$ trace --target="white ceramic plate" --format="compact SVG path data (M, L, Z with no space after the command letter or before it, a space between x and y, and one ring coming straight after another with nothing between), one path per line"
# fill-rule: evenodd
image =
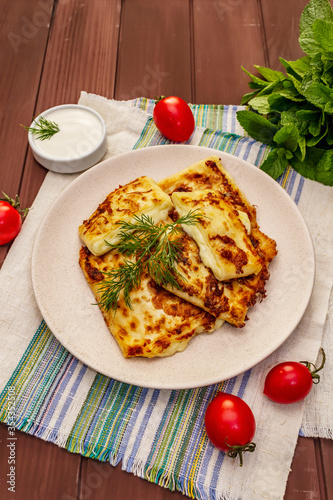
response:
M82 174L70 184L53 205L42 223L35 242L32 259L32 275L34 289L39 308L47 324L56 337L73 355L98 372L123 382L146 387L175 389L197 387L219 382L239 374L255 365L275 350L287 339L299 322L306 308L311 295L314 277L314 253L309 231L296 205L285 191L271 178L257 168L240 159L219 151L194 146L168 145L147 148L130 152L105 161ZM244 328L237 329L225 323L221 329L211 334L202 334L192 339L185 351L166 358L145 359L141 358L125 359L105 324L88 285L78 264L79 242L78 227L84 219L88 218L108 193L142 175L147 175L157 181L213 154L219 155L225 167L232 175L251 203L257 206L258 220L261 230L277 241L278 253L270 268L271 277L267 285L267 298L249 311L249 320Z

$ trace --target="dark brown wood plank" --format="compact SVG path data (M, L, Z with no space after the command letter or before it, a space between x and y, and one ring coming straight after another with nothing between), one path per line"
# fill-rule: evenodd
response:
M61 2L57 4L54 21L52 25L41 79L42 63L37 67L32 64L37 58L39 48L43 45L37 36L21 48L26 52L18 53L22 59L17 62L17 72L13 75L11 85L6 82L5 89L8 95L3 97L14 116L13 120L9 124L8 133L13 139L10 148L15 149L14 139L19 122L30 124L34 111L40 112L54 105L77 101L82 90L113 98L121 0L110 2L102 0L98 2ZM36 438L17 432L17 499L33 499L66 500L77 498L80 480L79 475L81 459L80 455L73 455L51 443L46 443ZM37 193L47 171L34 160L29 149L20 191L21 200L24 206L30 206ZM20 171L7 169L10 156L2 168L10 180L13 176L15 194L20 183L27 145L27 134L21 129L21 140L24 147L24 153L19 160ZM29 2L22 1L17 3L1 2L10 7L8 17L20 18L16 7L21 3L28 7ZM12 102L10 97L16 85L18 89L23 89L23 95L21 99L13 94ZM42 0L31 2L30 18ZM30 98L29 117L22 113ZM12 29L18 31L21 27L19 21ZM43 63L45 43L41 59ZM0 479L5 477L1 470ZM27 69L31 67L32 77ZM7 27L12 25L8 20ZM32 89L30 82L35 83Z
M39 500L43 499L54 500L76 500L78 496L78 487L81 464L81 459L80 455L69 453L53 444L24 433L15 431L16 442L8 433L6 425L0 424L0 499L7 500L13 497L17 500ZM13 485L15 483L15 493L7 489L12 485L6 481L11 477L6 475L11 473L10 466L15 467L15 480L12 474ZM14 460L13 465L7 462ZM10 448L10 443L14 443Z
M263 30L261 18L261 11L256 0L218 0L214 1L204 0L193 0L194 35L195 81L195 103L224 104L240 104L242 95L248 91L247 83L249 79L240 67L244 65L248 70L253 64L266 65L265 54L263 46Z
M19 126L20 122L29 126L33 116L49 29L50 22L53 5L52 1L43 2L41 7L37 0L27 2L20 0L15 3L15 8L5 0L0 0L1 13L0 36L1 45L0 100L0 118L1 126L0 149L0 169L1 189L13 196L18 192L20 177L24 162L27 146L26 132Z
M313 439L299 437L291 467L291 472L288 479L284 500L325 500L325 497L321 497L321 491L317 467L315 444Z
M333 440L325 439L320 439L320 449L321 457L324 482L324 488L326 497L322 497L328 500L333 500L333 476L332 472L333 454Z
M308 4L308 0L279 0L279 2L273 2L270 0L261 0L264 24L268 56L268 63L271 68L280 70L284 69L279 60L279 56L287 60L294 60L305 55L299 45L298 39L299 37L299 21L304 7Z
M73 0L69 2L59 2L56 8L54 21L50 34L36 108L39 113L52 106L67 103L76 103L79 99L81 90L112 98L114 94L115 74L119 29L119 23L121 0L110 1L106 0L100 0L96 2L82 2L78 0ZM46 173L45 169L37 164L29 149L21 190L21 197L26 206L31 204Z
M161 95L177 95L188 101L192 100L191 85L190 16L189 1L165 0L127 0L123 2L118 64L117 68L116 99L130 99L142 96L152 98Z
M115 74L119 29L119 21L121 6L121 0L110 1L106 0L100 0L96 2L82 2L78 0L73 0L69 2L61 2L57 4L55 20L53 24L48 45L37 106L43 108L65 103L76 103L82 90L112 98L114 94Z
M1 65L0 80L0 121L1 125L0 146L0 195L2 190L12 197L19 193L21 179L27 148L27 136L20 124L30 125L34 114L37 94L42 69L54 0L32 0L28 2L24 0L17 0L13 9L13 3L4 0L0 0L1 21L0 26L0 43L1 47L0 58ZM10 245L0 246L0 267L4 259Z
M253 64L278 65L278 55L293 59L298 57L295 26L298 26L297 9L302 10L307 1L282 2L231 0L209 0L167 1L123 0L122 32L116 89L114 93L121 1L105 1L82 3L74 1L57 3L36 110L40 111L54 104L77 101L81 89L109 97L128 98L144 95L152 98L157 94L177 94L192 102L239 103L241 95L247 91L247 76L239 69L242 64L250 69ZM122 500L127 497L173 499L183 497L121 471L120 465L113 469L109 465L82 458L32 436L17 432L18 468L21 483L15 498L62 500L91 498ZM0 162L1 189L5 178L8 186L19 186L27 143L23 129L19 140L16 135L17 125L28 113L32 115L37 98L48 27L36 13L53 4L47 0L7 2L0 0L3 21L0 31L4 44L8 43L8 33L22 34L23 26L34 20L41 24L40 29L18 45L20 63L10 51L3 51L1 58L7 59L2 74L0 96L3 111L2 123L6 123L11 142L7 149L11 162L15 154L24 156L9 169L9 162ZM318 440L299 439L287 488L285 500L297 498L323 500L332 498L333 485L330 467L333 457L333 442L321 440L318 453ZM31 203L46 172L29 154L21 191L24 204ZM5 427L0 425L0 498L5 498L2 493L4 473L8 465L4 445ZM8 116L16 112L14 119L8 122ZM280 32L281 21L287 24ZM4 126L1 140L6 138Z
M274 69L283 70L279 57L289 60L294 60L305 55L299 45L299 21L304 7L308 4L308 0L296 0L292 2L288 0L282 0L278 2L272 2L268 0L261 0L263 20L265 34L268 65ZM306 498L326 499L330 491L333 497L333 483L329 480L328 463L332 463L333 457L333 447L324 448L318 444L319 440L300 438L295 454L286 492L286 500ZM326 451L325 456L322 449Z
M89 500L100 500L109 498L110 493L112 490L112 500L123 500L126 498L130 499L143 500L151 499L158 500L184 500L186 497L179 492L172 492L166 489L142 479L134 475L121 470L121 463L114 467L107 463L100 463L95 460L83 458L80 493L79 500L85 500L89 496Z

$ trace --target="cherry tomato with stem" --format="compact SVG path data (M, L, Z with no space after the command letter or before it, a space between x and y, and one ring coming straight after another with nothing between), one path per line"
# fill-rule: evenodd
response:
M265 379L264 390L264 394L269 398L275 402L283 404L291 404L303 400L311 391L313 384L319 383L320 377L318 373L324 366L326 358L324 350L321 349L323 358L321 364L318 369L313 363L305 361L298 362L290 361L280 363L271 369L268 373Z
M254 452L256 444L252 442L256 428L255 418L250 408L247 403L237 396L225 393L220 391L207 407L205 415L205 426L207 435L212 444L222 451L227 452L229 457L234 458L239 457L241 467L243 464L243 453L247 451Z
M174 96L164 97L163 95L156 103L153 112L153 116L154 122L159 131L167 138L173 141L178 142L187 141L191 136L195 127L195 122L193 114L189 106L182 98Z
M4 193L3 194L5 198L0 199L0 245L3 245L13 240L21 230L22 222L19 206L19 200L17 196L16 196L15 200L12 199ZM22 210L25 216L28 210Z

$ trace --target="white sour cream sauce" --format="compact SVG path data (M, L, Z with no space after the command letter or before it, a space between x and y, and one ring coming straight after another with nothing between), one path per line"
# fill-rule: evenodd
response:
M88 154L100 143L103 135L103 128L97 116L93 113L83 109L71 107L72 108L66 108L54 110L44 115L47 120L55 122L59 127L59 131L49 139L42 140L34 138L35 145L41 153L59 160L69 160L79 158Z

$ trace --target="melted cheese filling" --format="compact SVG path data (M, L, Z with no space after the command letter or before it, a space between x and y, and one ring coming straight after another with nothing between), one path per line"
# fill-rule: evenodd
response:
M204 264L199 254L199 248L195 241L184 232L175 236L179 240L181 251L180 257L176 265L177 274L174 276L180 288L169 285L164 285L167 290L189 302L203 309L215 317L233 324L238 327L244 326L247 311L249 306L254 304L256 299L256 292L247 286L244 281L240 284L237 280L230 280L227 282L218 281L213 274L209 267Z
M251 223L250 221L247 213L240 211L238 211L238 215L239 219L243 224L246 230L248 235L252 234L251 233Z
M201 190L187 193L177 192L172 193L172 200L178 213L182 216L186 215L190 210L197 209L204 215L200 222L193 226L183 225L184 231L195 240L200 250L200 256L204 264L211 269L217 279L222 281L258 273L262 267L261 262L250 241L248 235L251 230L251 224L246 213L237 211L228 203L224 200L221 194L213 190Z
M166 290L160 287L145 273L138 288L132 289L130 293L133 309L127 307L122 294L119 299L116 314L101 309L106 323L126 358L138 356L151 357L165 357L185 349L191 338L204 331L211 332L219 328L225 320L237 327L244 327L248 308L255 304L257 294L265 295L264 284L269 275L263 263L272 259L276 253L275 242L261 233L256 223L256 212L239 190L230 175L224 170L218 157L211 157L185 169L157 184L150 178L142 176L109 194L87 221L79 227L79 236L86 247L80 249L80 265L98 302L101 292L99 283L104 277L103 273L123 264L124 256L112 251L107 243L116 244L119 240L119 222L135 222L134 217L145 214L156 224L167 222L169 212L175 208L180 216L187 215L189 211L197 208L205 215L196 226L183 225L184 234L182 242L184 258L177 263L179 289L166 286ZM259 248L259 252L253 247L252 242Z
M131 182L111 192L90 217L79 228L79 235L82 241L93 254L97 256L102 255L110 250L109 244L115 244L119 241L120 223L125 222L130 223L135 221L134 216L139 217L144 214L152 218L154 224L157 224L167 217L168 212L173 206L170 198L153 180L146 176L142 176Z
M172 355L179 351L183 351L193 337L204 331L209 333L222 326L222 320L216 318L199 308L187 302L158 286L146 272L141 277L140 285L130 291L131 308L127 307L122 292L119 298L116 314L112 311L101 310L107 326L116 340L125 358L140 356L147 357L163 357ZM99 257L93 256L87 248L81 247L79 263L98 303L102 292L100 287L104 277L103 272L110 271L124 264L124 257L113 250Z
M90 250L95 256L102 255L110 250L109 244L117 244L119 241L119 234L121 230L120 228L115 228L108 234L104 235L98 239L97 238L88 245L87 245ZM159 206L151 206L146 209L136 213L131 217L124 218L123 221L130 223L135 222L134 215L139 216L139 217L144 214L152 218L155 225L162 221L166 219L170 208L170 204L166 202L162 202Z

